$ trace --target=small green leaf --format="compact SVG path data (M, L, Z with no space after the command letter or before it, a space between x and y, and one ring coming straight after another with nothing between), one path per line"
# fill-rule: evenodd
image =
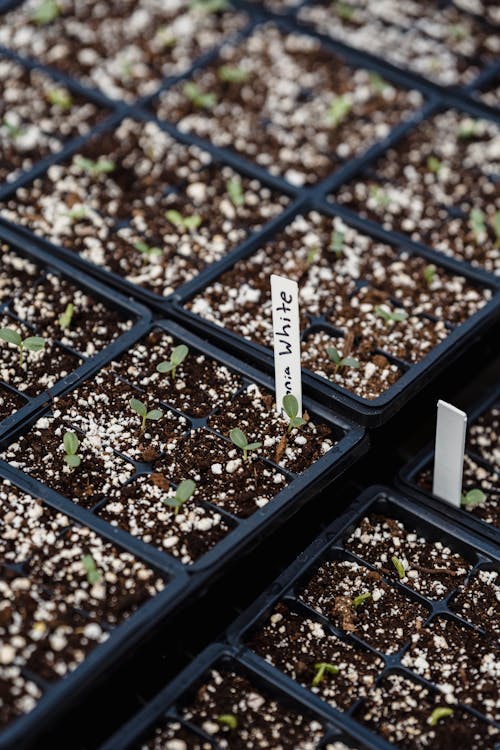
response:
M347 96L339 96L331 103L327 113L327 119L329 124L333 127L338 127L344 120L352 109L352 103Z
M88 582L92 585L97 583L102 579L102 575L98 569L95 561L92 555L86 555L82 557L82 562L87 578Z
M19 347L22 345L22 338L19 333L12 329L8 328L0 328L0 339L13 344Z
M238 724L237 718L232 714L222 714L217 717L217 721L221 724L227 726L230 730L234 730L237 728Z
M30 16L31 20L37 25L43 26L48 24L55 20L60 14L59 6L55 0L42 0Z
M230 6L229 0L190 0L190 8L203 11L208 14L219 13L229 8Z
M96 161L80 156L76 156L74 159L74 164L80 169L90 175L95 177L101 174L105 174L113 172L117 166L114 161L104 158L100 158Z
M349 356L344 358L343 358L341 362L342 366L347 367L349 367L355 369L359 369L360 365L360 364L359 360L353 357Z
M246 81L249 76L249 72L242 68L234 66L227 65L223 65L218 68L218 76L221 81L229 83L242 83Z
M244 193L241 180L239 177L233 177L226 182L226 189L230 198L230 199L234 206L239 207L243 206L245 204L245 200Z
M182 216L179 211L172 209L165 212L165 216L169 222L170 222L175 226L183 226L184 221Z
M482 490L478 489L472 489L466 493L462 493L461 498L461 504L466 507L472 507L479 504L483 503L487 498L486 494Z
M156 421L162 418L163 414L162 410L158 409L153 409L155 410L148 411L146 415L146 418L150 420Z
M254 442L246 445L246 450L249 451L259 449L261 446L262 448L262 442Z
M73 102L72 98L70 94L67 90L60 88L56 88L48 91L46 97L49 103L53 105L58 107L63 110L69 110L73 106Z
M196 488L195 482L191 479L187 479L182 481L179 485L175 493L176 499L183 503L189 500L193 494Z
M477 136L478 128L478 123L474 119L467 118L462 120L459 126L458 137L463 140L469 140Z
M448 717L453 715L453 711L451 708L443 707L436 707L428 719L428 724L431 726L436 726L439 720L443 718Z
M129 402L130 406L139 416L143 418L147 417L147 409L144 403L139 400L135 398L131 398Z
M76 468L80 466L81 460L79 456L75 454L75 455L71 454L67 454L64 458L65 461L67 465L71 468Z
M475 241L479 244L483 242L487 236L486 217L484 213L481 209L473 208L470 213L469 218L469 226L474 236Z
M424 268L423 272L424 278L428 286L431 286L433 282L436 277L437 267L433 264L429 264Z
M333 230L331 236L330 242L328 250L334 253L338 257L340 257L343 251L344 241L345 237L344 233L337 230Z
M185 217L183 221L184 228L189 229L197 229L202 222L202 216L195 214Z
M371 185L369 189L369 195L375 202L379 208L386 209L391 203L391 199L387 193L381 189L379 185Z
M66 452L69 456L73 456L77 453L80 443L78 438L76 434L72 431L68 431L64 433L63 440L63 444Z
M432 155L428 157L427 162L427 167L432 173L437 174L438 174L442 166L441 162L434 156Z
M326 350L328 356L331 361L336 364L340 364L342 359L338 351L335 347L331 346L333 347L327 347Z
M336 675L340 672L339 668L332 664L323 662L314 664L314 668L316 673L312 681L312 686L316 687L321 683L326 673Z
M27 338L23 342L23 346L26 350L30 351L35 352L41 351L45 345L45 341L42 337L36 336L32 336Z
M405 579L406 575L405 569L403 564L399 559L399 558L395 556L391 556L391 561L400 579Z
M332 3L333 9L336 14L341 20L348 21L352 21L356 14L356 8L350 5L349 3L338 0L340 1Z
M354 608L358 607L366 601L372 597L370 596L372 596L370 592L366 592L357 596L352 600L352 604Z
M373 72L369 74L370 87L378 94L381 94L391 85L377 73Z
M193 82L189 82L184 85L183 90L184 95L187 97L196 108L205 109L211 109L217 104L217 98L214 93L204 92Z
M156 368L158 372L163 373L167 373L172 371L175 367L174 363L170 361L170 362L165 361L160 363L159 363Z
M297 399L293 394L288 394L283 397L282 405L285 412L290 420L294 420L298 416L299 407Z
M70 327L74 312L75 309L73 303L68 303L66 307L64 312L60 315L58 320L59 324L62 329L66 329Z
M239 448L243 450L248 448L248 441L246 436L241 429L237 428L233 428L230 432L229 436L232 442Z
M404 311L400 310L393 312L389 311L384 308L380 306L376 306L375 312L387 322L401 322L405 320L409 315Z
M171 361L175 366L179 366L186 358L188 354L189 350L187 346L183 344L176 346L172 351L171 356Z

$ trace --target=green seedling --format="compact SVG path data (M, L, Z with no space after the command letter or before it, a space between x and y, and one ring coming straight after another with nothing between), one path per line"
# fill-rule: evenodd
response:
M309 269L314 262L315 262L319 255L319 248L317 245L309 248L307 253L306 260L306 267Z
M442 719L453 715L453 711L451 708L443 707L436 707L428 719L428 724L431 726L436 726L438 722Z
M159 28L156 35L157 39L164 49L171 49L175 47L177 43L177 39L173 35L170 29L167 26Z
M329 251L334 253L338 259L342 255L345 237L344 233L337 230L333 230L331 234L330 241L328 248Z
M238 724L237 718L232 714L225 714L217 716L217 721L222 725L227 726L230 730L234 730L237 728Z
M162 252L161 248L154 246L149 246L146 242L142 241L136 241L133 246L144 258L151 258L161 256Z
M292 394L288 394L283 397L282 406L289 420L287 431L287 433L291 433L294 428L298 429L306 424L306 420L298 416L299 407L296 397Z
M372 595L369 591L359 595L355 597L352 601L352 605L355 609L357 608L366 601L370 599Z
M58 107L63 110L69 110L73 105L73 101L71 96L67 90L60 88L55 88L48 91L46 95L47 101L51 104Z
M388 88L390 84L377 73L369 73L369 80L371 88L378 94L382 94Z
M391 199L386 192L381 189L379 185L372 185L369 189L369 193L370 197L374 200L377 206L382 209L386 209L391 203Z
M63 444L66 454L64 459L67 465L71 468L76 468L81 464L81 460L77 453L80 443L76 434L71 431L64 432L63 440Z
M2 122L2 125L5 129L10 139L15 140L23 135L25 129L21 126L10 123L5 117Z
M427 158L427 167L429 171L437 175L442 167L442 166L441 162L433 155L432 155Z
M340 672L339 668L332 664L323 662L314 664L315 675L312 681L312 686L315 687L319 685L323 680L326 674L336 675Z
M176 227L183 230L194 230L198 228L202 221L202 216L195 214L184 217L179 211L171 209L165 213L165 218Z
M95 161L85 157L77 156L74 160L75 165L83 171L92 177L96 177L103 174L111 173L115 170L116 166L115 162L111 160L102 157Z
M190 9L202 10L207 13L219 13L229 8L229 0L190 0Z
M454 24L450 26L450 31L451 35L455 41L461 41L466 38L468 34L467 29L463 25L459 24Z
M387 326L392 322L394 323L401 322L407 319L408 315L405 311L399 310L392 312L387 310L380 306L376 306L375 311L385 322Z
M164 361L158 364L156 370L161 373L171 373L172 380L175 380L177 367L179 367L185 360L189 352L189 348L185 345L181 344L172 350L169 361Z
M195 482L190 479L182 481L177 488L173 497L168 497L163 500L163 503L174 510L174 514L176 517L181 506L191 498L196 488Z
M474 208L470 211L469 218L469 226L473 234L475 240L478 245L486 239L487 235L486 214L480 209Z
M233 177L226 182L226 189L228 193L229 197L231 201L235 207L242 207L245 203L245 199L244 192L242 184L241 179L237 177Z
M126 82L130 80L133 76L133 65L132 61L128 60L123 60L120 65L121 76L122 80Z
M163 416L163 412L159 409L155 409L148 411L146 405L142 402L136 398L132 398L129 402L130 406L141 418L141 433L145 432L147 420L157 421Z
M399 579L403 580L406 576L405 569L403 564L399 558L395 556L391 556L391 561L398 575Z
M472 119L468 118L461 121L458 131L458 137L463 140L469 140L476 137L478 133L478 122Z
M203 92L194 82L187 82L183 88L183 92L187 99L197 108L211 110L217 103L217 98L215 94L210 92Z
M19 365L23 366L23 355L25 350L27 351L36 352L41 351L45 345L45 341L42 337L36 336L32 336L28 337L23 340L19 333L13 329L9 328L0 328L0 339L17 347L19 351Z
M72 210L68 212L67 216L73 221L77 221L86 218L87 214L87 211L84 205L75 206Z
M348 3L339 1L333 3L333 9L336 14L341 20L350 21L354 18L356 13L356 9Z
M482 503L486 500L486 494L482 490L478 489L473 489L461 494L461 505L465 507L473 507Z
M423 275L426 282L429 287L431 286L436 278L436 274L437 270L436 266L433 264L428 264L423 270Z
M334 376L343 367L359 369L360 365L359 361L355 358L350 356L343 358L341 356L336 348L332 346L325 349L330 360L335 365L334 372Z
M86 555L82 557L82 564L84 568L89 584L93 585L101 581L102 577L102 574L97 567L96 563L92 555Z
M60 9L57 2L54 0L42 0L31 15L32 22L40 26L46 25L54 21L60 14Z
M249 72L246 70L237 66L223 65L218 68L218 78L222 81L227 83L231 83L240 84L248 80L249 76Z
M234 445L242 450L244 459L246 462L248 459L248 451L256 450L262 446L262 442L257 442L249 443L247 438L245 434L242 430L238 428L233 428L230 432L229 436Z
M59 325L63 330L70 328L73 317L75 311L74 304L70 302L67 305L63 313L59 317L58 321Z
M327 113L327 119L330 126L337 127L343 122L351 110L352 108L352 102L345 96L339 96L329 106Z

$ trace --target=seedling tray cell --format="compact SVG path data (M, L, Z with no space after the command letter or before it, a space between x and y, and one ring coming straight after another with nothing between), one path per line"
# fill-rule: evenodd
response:
M409 492L429 507L480 534L498 544L500 543L500 523L498 510L500 478L499 441L499 433L500 387L495 387L484 397L472 404L468 414L468 435L465 454L463 482L464 494L474 489L480 489L485 495L484 501L467 509L456 507L432 495L432 476L434 452L434 445L428 445L400 471L399 483Z
M450 733L461 747L493 748L497 747L499 700L494 683L475 671L494 653L493 635L498 633L494 604L499 562L498 547L479 538L413 500L380 486L366 490L343 516L334 521L229 629L225 645L213 645L103 746L102 750L131 750L140 747L155 748L154 740L184 739L184 725L219 748L218 740L230 742L231 735L217 724L217 713L232 713L237 720L240 703L224 710L200 714L200 704L207 692L196 693L210 669L231 663L230 671L238 673L238 664L296 701L302 717L312 712L327 731L328 738L311 747L335 747L334 739L349 748L440 747ZM453 715L445 715L432 726L427 721L437 708L451 708ZM346 606L346 598L370 592L357 606ZM402 580L390 558L397 555L406 570ZM214 691L231 689L231 677L225 677ZM421 744L409 740L420 728L425 736ZM325 671L338 664L338 674ZM326 668L318 678L320 666Z
M150 313L139 304L111 290L26 241L19 245L16 241L2 245L2 267L0 271L0 327L14 330L24 339L30 336L40 336L45 339L45 347L39 352L23 351L23 367L19 365L20 353L16 346L1 341L2 370L0 374L0 436L5 434L72 383L101 366L143 331L150 319ZM60 319L69 305L73 305L70 319L63 324Z

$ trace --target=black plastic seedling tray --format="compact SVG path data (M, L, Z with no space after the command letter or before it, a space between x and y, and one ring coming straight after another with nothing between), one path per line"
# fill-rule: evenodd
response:
M470 512L459 508L438 498L417 484L417 478L423 470L432 468L434 456L434 444L429 444L401 469L398 478L398 484L404 491L409 493L431 509L442 514L456 522L461 524L500 546L500 529L476 516L474 512ZM500 406L500 386L497 386L478 402L472 405L468 415L468 426L473 425L481 415L496 406ZM492 490L494 497L498 502L500 489L500 474L499 467L494 465L470 449L466 447L466 455L470 456L479 467L483 467L490 473L498 478L497 488Z
M132 322L130 329L92 356L88 357L64 344L58 343L61 349L79 357L82 363L78 368L61 379L51 388L31 397L18 391L7 383L1 382L5 389L23 398L27 402L19 410L0 422L0 438L12 430L21 422L27 419L51 399L67 389L69 385L97 370L143 333L151 322L151 314L145 307L133 300L124 296L54 256L43 251L36 243L25 241L17 243L15 239L7 244L10 250L21 258L25 258L40 268L40 276L33 280L33 290L47 272L65 279L102 302L108 308L119 311L124 317ZM8 313L12 299L0 304L0 313ZM24 322L11 312L12 322ZM26 327L33 329L33 325L25 322ZM43 335L43 329L36 332Z
M348 511L332 523L228 630L224 644L216 644L204 652L106 743L100 750L137 750L156 727L181 720L178 708L187 692L192 694L201 677L212 667L224 662L237 672L244 670L281 697L293 701L303 715L313 715L327 726L328 740L339 739L349 747L366 750L384 750L395 746L359 723L355 715L365 700L359 697L347 711L340 711L260 657L246 645L249 633L269 618L277 604L284 602L289 609L321 624L326 632L347 643L369 650L384 662L374 684L391 674L406 676L429 690L432 695L440 693L435 684L414 673L401 662L410 644L409 640L396 654L386 654L366 644L361 637L338 630L329 621L298 598L297 591L321 563L330 559L344 559L359 563L373 570L377 568L345 550L344 541L363 518L370 513L383 513L402 522L430 540L439 540L464 557L471 565L466 582L480 570L494 570L499 568L500 558L498 546L476 536L451 520L446 520L419 502L384 487L376 486L368 489L356 500ZM442 617L469 628L473 627L448 607L456 591L449 591L442 599L430 599L392 578L386 580L397 590L412 600L424 604L428 611L426 625ZM471 707L453 704L490 724L494 724ZM194 733L207 741L207 747L219 748L215 740L194 729ZM193 731L193 725L188 722L184 725ZM328 742L321 742L317 747L325 747Z
M257 543L260 538L281 524L304 504L311 499L367 450L368 445L363 430L307 398L303 402L312 417L316 416L331 425L339 443L299 476L288 473L290 484L265 506L246 519L237 518L219 507L203 501L203 505L219 512L231 529L226 537L204 555L189 565L112 525L97 515L96 509L102 507L102 501L90 510L81 507L4 461L0 461L0 475L30 494L35 496L137 556L168 577L172 583L113 633L102 649L98 648L74 673L52 688L33 711L17 721L0 736L0 748L20 748L33 740L34 733L42 730L101 677L169 614L188 602L214 579L231 560ZM163 321L141 325L121 348L115 347L115 358L128 351L134 343L154 329L160 329L186 343L189 348L216 360L235 373L240 373L244 384L255 383L272 390L273 384L270 378L248 367L173 323ZM2 440L4 448L31 427L39 417L50 413L50 407L44 406ZM145 464L127 459L134 464L135 472L130 481L151 471ZM66 383L66 393L86 380L83 373L77 382ZM206 423L206 418L192 421L193 427L200 428Z

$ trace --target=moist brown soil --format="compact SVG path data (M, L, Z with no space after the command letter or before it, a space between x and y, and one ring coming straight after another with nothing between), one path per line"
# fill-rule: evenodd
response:
M478 571L466 585L461 586L459 592L450 602L449 608L473 624L497 636L500 636L500 624L498 618L498 602L500 595L500 587L496 581L499 573L492 571Z
M469 428L467 438L467 450L482 458L498 470L500 470L500 410L499 406L493 406L480 416Z
M6 418L22 407L27 403L26 400L16 393L0 386L0 421Z

